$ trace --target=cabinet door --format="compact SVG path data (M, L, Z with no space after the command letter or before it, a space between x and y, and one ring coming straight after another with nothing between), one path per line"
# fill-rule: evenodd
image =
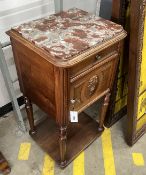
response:
M132 0L131 3L131 11L130 26L131 30L130 37L130 52L129 63L130 61L129 68L129 80L128 87L129 91L128 96L128 129L127 140L130 145L133 145L146 131L146 0L142 0L136 1L137 0Z
M116 54L112 55L108 58L100 63L101 64L98 63L88 69L89 70L83 71L83 72L72 79L69 81L71 81L70 86L70 95L71 101L74 100L75 102L74 104L70 104L70 110L74 110L80 112L81 112L90 105L92 104L99 99L108 92L111 86L115 68L117 64L118 58L118 53L114 53Z

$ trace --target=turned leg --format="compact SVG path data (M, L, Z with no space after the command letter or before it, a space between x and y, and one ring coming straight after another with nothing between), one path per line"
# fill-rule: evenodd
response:
M61 163L61 167L64 167L66 163L66 150L67 136L67 126L62 126L64 127L60 127L60 134L59 139L60 153Z
M8 163L0 151L0 174L4 174L5 175L10 173L11 171L10 167L9 167Z
M100 131L100 132L104 130L104 122L105 118L109 103L110 97L111 94L108 92L105 97L103 101L103 105L102 105L100 114L99 119L99 124L98 131Z
M26 108L27 115L29 122L30 126L30 130L29 133L31 134L35 134L35 129L34 122L33 111L31 102L27 97L23 98L25 99L25 110Z

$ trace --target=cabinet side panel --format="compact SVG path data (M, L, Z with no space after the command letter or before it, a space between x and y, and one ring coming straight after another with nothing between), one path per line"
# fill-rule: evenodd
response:
M43 110L49 114L55 117L55 95L54 88L55 90L54 83L54 68L52 64L47 61L38 54L32 49L31 48L24 45L19 41L16 39L12 38L11 40L12 42L12 46L14 54L14 57L18 74L19 81L20 83L20 88L24 95L25 96L27 96L31 101L37 105Z

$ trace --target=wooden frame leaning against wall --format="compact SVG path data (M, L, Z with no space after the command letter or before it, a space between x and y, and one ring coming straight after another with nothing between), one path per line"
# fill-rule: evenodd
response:
M129 62L129 70L128 91L128 114L127 137L127 141L129 145L133 145L146 131L146 80L145 76L146 68L146 0L132 0L131 2L131 6L130 11L131 9L130 24L130 41Z
M123 67L127 66L128 76L128 82L127 89L128 87L127 104L127 127L126 140L128 144L132 146L146 131L146 81L145 77L146 67L146 15L146 0L131 0L133 1L127 0L113 0L112 20L123 25L126 29L129 34L125 42L126 48L127 49L123 49L123 60L127 59L129 63L127 65L123 62ZM116 119L122 117L123 115L122 113L118 113L115 115L112 113L107 120L109 125ZM117 88L117 83L116 87L113 91L113 95L118 93ZM112 101L113 107L115 104L115 100L114 103ZM120 89L123 90L121 86ZM119 68L120 71L120 65Z
M130 1L128 0L113 0L112 9L112 15L111 20L124 26L125 30L127 31L128 35L124 41L123 45L121 49L120 59L119 66L115 80L114 85L111 96L111 100L108 111L105 124L108 128L109 127L112 125L125 115L126 115L127 111L127 101L128 85L127 87L128 81L128 61L129 49L126 48L129 48L129 7ZM126 53L125 51L126 49Z

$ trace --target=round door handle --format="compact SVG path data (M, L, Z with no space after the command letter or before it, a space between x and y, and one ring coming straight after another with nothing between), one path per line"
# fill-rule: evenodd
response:
M96 59L99 60L101 59L101 56L100 55L96 55Z
M80 99L71 99L70 101L72 105L73 103L73 106L76 102L79 103L81 102Z

